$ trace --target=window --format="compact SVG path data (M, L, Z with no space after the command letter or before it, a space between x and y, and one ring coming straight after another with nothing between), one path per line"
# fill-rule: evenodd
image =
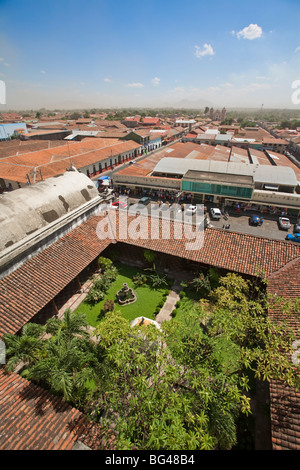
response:
M182 181L182 191L189 191L197 193L217 195L224 196L228 196L246 198L250 199L252 195L253 189L251 188L247 188L235 186L230 186L218 184L205 183L201 183L186 181Z

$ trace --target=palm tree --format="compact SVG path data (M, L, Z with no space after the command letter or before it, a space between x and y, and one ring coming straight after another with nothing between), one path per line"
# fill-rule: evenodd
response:
M28 378L38 382L46 386L54 393L62 394L66 401L75 401L79 391L84 392L88 381L96 379L96 372L98 369L98 363L94 346L84 338L78 337L69 338L63 335L59 335L48 340L46 345L44 357L33 366L28 372Z
M46 332L56 336L63 336L70 339L75 335L79 335L87 338L89 334L86 329L87 323L85 315L81 313L72 313L70 309L66 309L63 320L56 317L50 318L46 323Z
M35 363L41 357L44 346L44 341L40 338L44 330L42 326L34 323L28 323L23 328L20 336L16 335L8 334L3 335L3 339L6 347L6 356L8 359L6 367L9 372L12 372L18 364L23 362L27 367Z

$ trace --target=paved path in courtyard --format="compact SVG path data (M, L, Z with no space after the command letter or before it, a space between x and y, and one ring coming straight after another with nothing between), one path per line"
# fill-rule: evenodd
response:
M176 303L180 300L179 294L182 289L180 285L180 281L176 280L171 288L168 296L163 306L160 311L157 315L155 319L160 325L162 322L170 320L172 317L172 312L175 308Z

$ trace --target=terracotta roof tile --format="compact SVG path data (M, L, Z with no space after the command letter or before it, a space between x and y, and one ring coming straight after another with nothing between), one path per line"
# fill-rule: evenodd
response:
M20 155L11 156L0 160L0 177L14 181L27 182L27 175L32 169L36 167L42 170L43 178L45 179L63 173L71 163L78 169L97 163L121 153L130 152L141 147L134 141L121 141L117 139L96 139L90 138L80 142L71 142L68 146L64 145L47 149L40 150Z
M110 239L99 240L96 233L97 225L101 218L97 216L93 216L71 232L37 255L0 281L0 336L8 332L14 334L49 302L111 243ZM181 239L174 238L174 225L171 222L170 239L132 239L128 236L124 239L119 237L119 227L117 223L117 241L154 250L159 252L186 258L201 263L249 275L256 276L263 268L267 275L277 271L291 261L300 257L300 247L287 242L267 239L266 238L209 228L205 230L204 245L199 238L197 249L189 250L187 245L189 233ZM151 223L149 218L148 223L148 234L151 234ZM128 219L128 228L134 219L131 215Z
M45 390L15 374L8 374L0 369L0 450L72 450L75 443L79 440L83 442L93 450L103 449L102 433L100 427L96 424L90 423L80 411L67 404L61 398L53 396Z

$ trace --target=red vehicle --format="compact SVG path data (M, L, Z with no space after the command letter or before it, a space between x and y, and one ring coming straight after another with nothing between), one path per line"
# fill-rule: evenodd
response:
M126 207L128 206L127 202L124 202L116 201L112 203L112 208L117 209L121 208L122 209L128 208Z

